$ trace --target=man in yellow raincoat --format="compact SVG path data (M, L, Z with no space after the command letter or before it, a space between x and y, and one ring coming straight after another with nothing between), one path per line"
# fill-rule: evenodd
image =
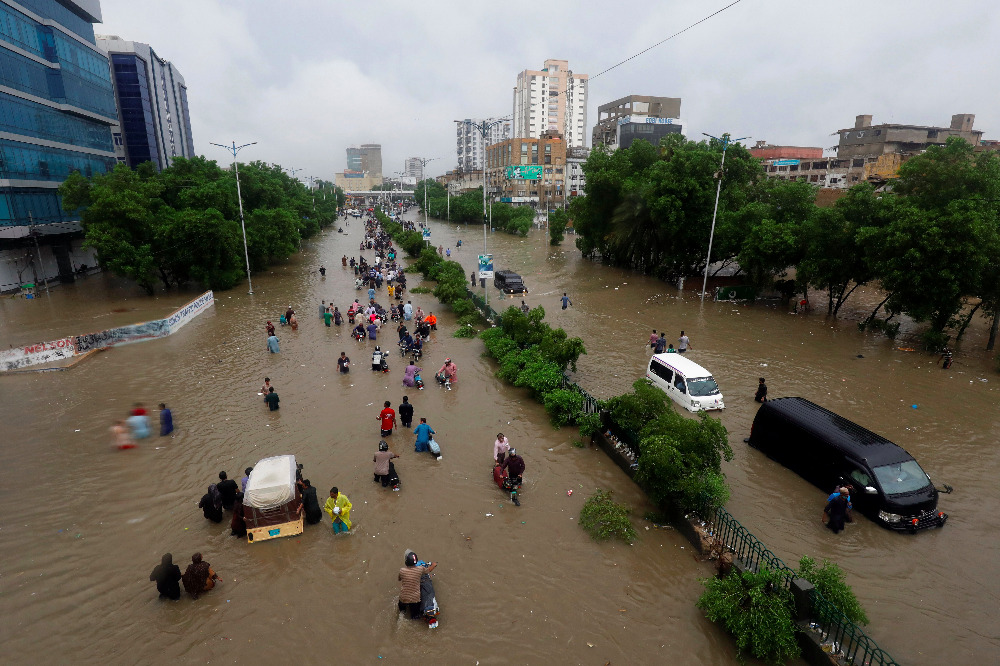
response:
M333 533L348 532L351 526L350 513L352 505L346 495L339 493L338 487L333 487L330 492L330 495L325 504L324 511L331 517Z

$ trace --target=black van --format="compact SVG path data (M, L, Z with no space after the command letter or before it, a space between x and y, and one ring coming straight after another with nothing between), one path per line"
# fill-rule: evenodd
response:
M507 270L495 271L494 278L494 283L496 287L506 294L526 294L527 290L520 275L512 271Z
M803 398L786 396L761 404L753 423L748 443L828 493L836 486L848 483L854 487L851 499L855 511L892 530L913 532L926 528L943 526L949 516L937 510L938 493L927 474L905 450L888 440Z

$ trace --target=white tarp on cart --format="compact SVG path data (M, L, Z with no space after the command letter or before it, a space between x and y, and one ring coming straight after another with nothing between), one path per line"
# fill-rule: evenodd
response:
M266 458L259 461L254 467L250 475L246 488L244 501L245 505L259 509L267 509L280 506L294 499L295 495L296 465L294 454Z

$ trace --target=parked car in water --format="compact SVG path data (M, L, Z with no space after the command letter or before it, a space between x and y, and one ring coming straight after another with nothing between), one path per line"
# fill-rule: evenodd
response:
M649 362L646 375L651 384L664 391L670 399L691 412L697 412L703 410L721 410L725 408L723 396L715 380L709 371L679 353L653 354Z
M930 478L911 455L891 441L843 417L800 397L786 397L768 401L761 405L753 422L748 443L828 493L839 485L850 484L855 489L850 497L855 511L892 530L910 532L944 525L949 515L937 510L938 492Z
M507 270L495 271L494 278L494 285L505 294L527 294L527 290L520 275L512 271Z

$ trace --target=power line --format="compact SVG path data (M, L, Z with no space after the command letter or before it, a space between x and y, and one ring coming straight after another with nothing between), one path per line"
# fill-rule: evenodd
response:
M588 82L593 80L637 58L709 20L740 3L743 0L736 0L676 32L668 36L660 41L625 59L603 70L597 74L588 77ZM567 90L561 91L555 97L564 96L575 86L571 81ZM499 118L498 120L513 120L513 113ZM546 99L538 102L534 106L545 106L550 100Z

